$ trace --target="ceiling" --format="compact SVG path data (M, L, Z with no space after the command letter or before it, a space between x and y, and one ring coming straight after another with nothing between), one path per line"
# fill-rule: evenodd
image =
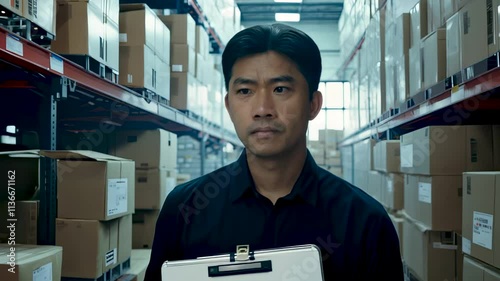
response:
M241 11L241 20L243 24L246 22L265 22L274 21L275 13L301 13L301 22L308 21L337 21L341 14L343 7L343 0L305 0L301 3L277 3L272 0L235 0Z

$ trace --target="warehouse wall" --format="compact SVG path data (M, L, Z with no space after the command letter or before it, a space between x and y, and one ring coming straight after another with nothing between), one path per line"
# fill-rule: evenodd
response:
M285 23L303 31L309 35L317 44L321 51L323 66L323 71L321 79L323 81L328 81L337 80L337 76L336 73L339 68L341 63L339 50L341 49L339 45L340 41L338 23L337 21L320 21L316 22L312 21L307 22L291 23ZM259 24L270 24L273 22L242 22L242 26L249 27Z

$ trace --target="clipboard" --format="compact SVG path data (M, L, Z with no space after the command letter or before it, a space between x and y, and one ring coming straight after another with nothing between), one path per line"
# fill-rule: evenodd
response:
M247 245L240 245L236 247L235 253L221 255L202 257L195 259L172 261L166 261L162 266L162 281L184 281L188 280L197 281L233 281L258 281L295 280L324 281L321 253L317 245L302 245L262 250L252 252Z

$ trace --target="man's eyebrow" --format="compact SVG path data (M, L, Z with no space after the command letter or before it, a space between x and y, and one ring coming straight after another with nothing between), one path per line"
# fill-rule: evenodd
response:
M233 85L244 84L257 84L257 82L256 81L249 78L240 77L236 78L233 82Z
M280 83L284 82L291 83L295 82L295 78L291 76L287 75L281 75L283 76L279 76L269 79L269 83L271 84Z

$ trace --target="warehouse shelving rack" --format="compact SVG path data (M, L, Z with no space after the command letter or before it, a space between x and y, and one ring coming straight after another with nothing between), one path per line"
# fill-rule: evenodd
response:
M348 146L369 138L380 140L389 139L397 139L401 135L425 126L436 125L500 124L500 116L498 112L500 108L500 70L500 53L497 53L488 58L462 70L454 75L450 76L431 87L423 90L414 95L398 106L387 111L381 116L375 120L371 120L370 124L345 137L341 142L339 146Z
M235 134L227 131L216 125L206 123L201 120L197 120L176 109L149 99L132 90L104 79L72 62L32 42L13 34L0 26L0 95L2 99L0 106L0 126L15 125L22 130L38 132L40 150L59 150L58 138L60 130L94 132L96 142L101 142L104 135L119 129L150 129L161 128L175 133L179 136L188 135L202 141L201 150L203 156L206 146L221 147L229 143L238 146L242 145ZM54 159L40 158L40 198L39 244L55 244L56 195L57 169ZM10 148L2 146L2 150ZM19 135L11 132L14 137ZM90 149L87 144L84 149Z

